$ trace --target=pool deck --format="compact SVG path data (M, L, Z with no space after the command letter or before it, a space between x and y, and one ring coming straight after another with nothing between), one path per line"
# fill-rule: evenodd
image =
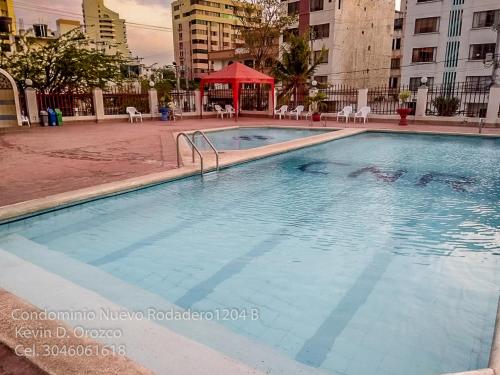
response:
M233 121L212 119L180 121L174 124L152 121L132 125L124 122L84 123L64 126L60 128L35 128L16 132L0 133L0 171L3 177L0 183L0 222L57 207L62 207L102 196L111 195L195 174L199 172L199 162L190 163L190 151L185 142L181 148L183 167L177 169L175 141L176 134L201 129L260 126L309 127L309 122L300 121L241 118L237 124ZM400 127L393 123L346 124L329 121L327 126L341 130L248 150L221 153L221 168L361 133L368 130L478 135L477 127L455 126L415 125ZM474 371L466 374L487 375L500 374L500 347L499 316L492 351L490 369ZM235 366L232 373L255 373L251 369L220 357L217 352L212 353L201 347L203 354L214 360L214 369L221 369L221 365ZM204 152L205 168L212 171L215 166L215 159L210 152ZM483 135L500 136L500 128L484 128ZM21 304L13 295L7 296L0 288L0 296ZM0 337L0 341L11 347L15 344L6 337ZM57 362L48 366L37 364L41 368L51 369L61 364ZM139 366L136 371L122 373L146 373ZM21 293L15 293L16 285L12 284L14 293L23 297ZM19 268L30 266L19 262ZM182 345L177 348L182 355ZM33 302L32 298L25 297L28 301ZM31 271L22 274L33 275ZM84 295L80 290L76 295Z

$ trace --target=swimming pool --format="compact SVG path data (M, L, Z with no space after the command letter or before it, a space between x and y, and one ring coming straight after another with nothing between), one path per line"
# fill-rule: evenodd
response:
M321 134L334 130L312 129L274 128L253 127L251 128L241 128L217 131L210 132L206 132L207 136L218 150L244 150L273 144ZM209 149L207 144L201 137L196 137L196 145L204 149Z
M24 257L27 243L41 245L104 271L185 308L203 311L234 308L244 311L255 308L259 310L259 319L220 320L220 324L244 336L280 351L294 360L332 374L396 374L423 375L482 368L487 364L500 286L500 169L500 140L484 138L368 133L226 169L202 179L194 177L53 212L0 227L0 248ZM85 275L74 275L74 281L86 286ZM126 301L128 290L116 291Z

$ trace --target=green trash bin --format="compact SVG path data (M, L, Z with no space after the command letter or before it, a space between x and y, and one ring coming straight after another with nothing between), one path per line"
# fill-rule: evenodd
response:
M62 111L59 109L55 109L55 111L57 119L57 124L58 126L62 126L63 124L63 120Z

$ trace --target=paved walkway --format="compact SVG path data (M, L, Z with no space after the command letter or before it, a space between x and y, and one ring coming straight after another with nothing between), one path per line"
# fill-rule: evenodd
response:
M54 194L174 168L176 167L175 142L172 134L181 130L202 129L235 125L235 121L215 119L193 119L180 121L173 125L158 121L149 121L136 125L132 125L123 121L117 122L69 124L62 127L34 127L25 131L0 134L0 206L19 202ZM453 126L413 125L403 128L394 123L369 122L366 127L372 129L425 130L433 131L477 133L478 129L473 127ZM274 120L263 118L241 118L238 125L242 126L261 125L308 125L306 121ZM500 129L483 129L486 134L500 134ZM329 120L328 126L337 127L347 126ZM347 127L355 127L351 122Z

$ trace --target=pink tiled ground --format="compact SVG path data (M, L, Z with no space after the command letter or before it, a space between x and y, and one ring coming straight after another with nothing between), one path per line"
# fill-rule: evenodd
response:
M175 143L172 133L182 130L201 129L236 125L234 121L210 119L191 119L168 124L158 121L148 121L138 125L132 125L124 121L116 122L68 124L62 127L34 127L26 131L5 133L0 133L0 206L63 192L165 170L176 167ZM403 128L394 123L369 122L366 127L372 129L425 130L433 131L478 133L478 128L459 126L412 125ZM263 118L243 118L237 124L241 126L260 125L279 125L308 126L306 121L274 120ZM500 128L486 128L484 134L500 134ZM337 127L347 126L329 120L328 126ZM354 126L351 122L347 127Z

